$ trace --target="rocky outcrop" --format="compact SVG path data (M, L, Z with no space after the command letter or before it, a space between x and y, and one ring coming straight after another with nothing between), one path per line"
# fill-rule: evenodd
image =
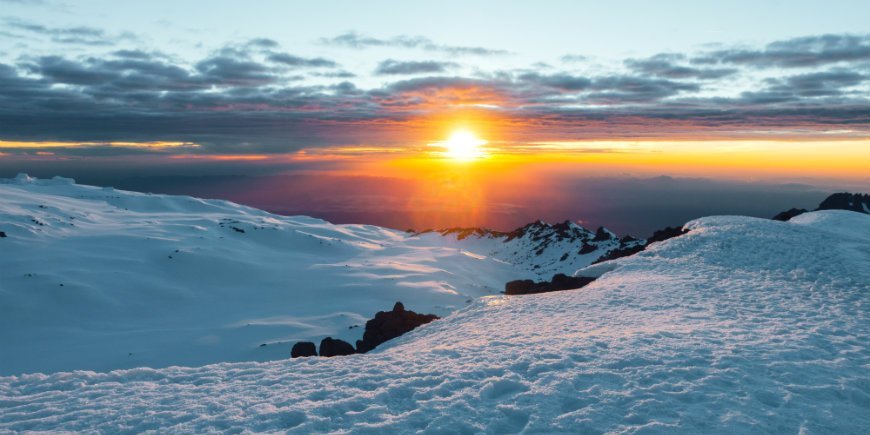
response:
M376 313L375 317L366 323L363 339L356 342L356 351L359 353L365 353L373 349L382 343L404 334L422 325L439 318L432 314L420 314L410 310L406 310L401 302L397 302L391 311L381 311Z
M822 201L814 211L825 210L847 210L866 214L870 214L870 194L850 193L842 192L832 194ZM810 210L793 208L779 213L772 218L772 220L787 221Z
M415 235L434 233L460 241L469 239L476 240L489 240L495 242L484 245L486 250L485 255L516 265L534 273L539 279L546 279L557 273L565 273L589 265L590 261L599 258L604 253L617 249L625 249L645 244L644 240L626 236L620 237L603 226L592 231L572 221L550 224L540 220L508 232L504 232L483 228L452 228L419 232L409 231Z
M594 278L584 277L573 277L562 274L555 274L551 281L547 281L535 282L531 280L517 280L506 283L504 293L507 295L524 295L575 289L580 288L594 281Z
M356 342L356 349L348 342L330 337L326 337L321 341L319 355L323 357L328 357L350 355L356 353L365 353L375 348L382 343L404 334L422 325L439 318L432 314L421 314L405 309L401 302L397 302L391 311L381 311L376 313L375 317L366 323L363 339ZM310 342L298 342L292 347L291 354L292 358L312 356L318 356L314 343Z
M595 264L615 259L629 256L645 250L646 245L639 244L632 246L623 248L619 248L609 251L591 263Z
M688 231L681 226L679 227L667 227L661 230L655 231L651 237L647 239L647 245L653 243L662 241L682 235L687 233Z
M581 255L589 254L598 250L598 246L592 245L584 241L581 247L581 249L577 252Z
M334 339L330 337L326 337L321 341L320 348L320 357L327 357L350 355L356 353L352 345L351 344L339 339Z
M870 214L870 194L863 194L842 192L833 194L824 199L820 204L816 210L847 210L861 213Z
M603 241L607 241L615 238L615 235L603 227L599 227L596 231L593 241L597 241L599 242Z
M317 350L315 344L312 342L302 341L304 342L298 342L292 347L291 352L291 358L306 357L317 356Z
M786 211L779 213L772 218L773 220L784 221L788 221L794 217L803 214L809 211L805 209L801 209L793 208Z
M593 262L592 264L596 264L602 262L633 255L646 249L650 244L663 241L675 237L682 235L689 231L681 227L667 227L665 228L654 232L654 233L651 237L647 239L646 244L641 244L615 249L608 252L604 255Z

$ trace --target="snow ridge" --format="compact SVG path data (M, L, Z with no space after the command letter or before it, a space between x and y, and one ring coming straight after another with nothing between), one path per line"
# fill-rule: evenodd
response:
M352 343L361 338L365 321L400 300L411 310L445 316L481 296L500 294L506 281L547 276L553 271L570 273L598 258L595 252L558 262L561 251L577 251L576 237L549 238L554 228L541 223L541 231L531 229L507 243L484 237L459 240L451 235L414 234L368 225L337 225L305 216L284 217L225 201L139 193L81 185L67 178L37 179L24 175L0 182L0 250L0 348L5 354L0 360L0 375L84 369L107 370L145 366L196 365L232 361L263 361L286 358L295 341L316 341L329 335ZM570 233L588 239L589 231L573 225ZM542 256L528 252L549 243ZM602 249L617 241L608 239L597 244Z
M314 358L257 363L226 363L195 368L136 369L99 373L86 371L0 378L0 430L99 430L109 432L167 431L178 432L223 431L397 433L864 433L870 424L870 272L870 216L846 211L823 211L804 214L787 222L741 217L711 217L689 222L689 234L655 244L640 254L593 266L579 273L601 276L584 289L524 297L490 296L388 343L369 354L330 359Z

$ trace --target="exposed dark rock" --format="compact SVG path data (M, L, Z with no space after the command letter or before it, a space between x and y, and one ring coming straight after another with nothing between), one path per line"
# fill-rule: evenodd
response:
M584 277L572 277L561 273L553 276L552 281L535 282L531 280L517 280L506 283L505 290L505 295L520 295L541 293L575 289L580 288L594 281L594 278Z
M334 339L330 337L326 337L321 341L320 348L320 356L325 357L342 356L354 354L355 350L351 344L339 339Z
M602 227L599 227L596 231L595 236L592 241L607 241L612 239L613 238L613 234L609 232L609 231Z
M653 243L662 241L682 235L689 232L681 226L679 227L667 227L661 230L655 231L651 237L647 239L647 245Z
M0 238L4 238L7 237L6 233L2 231L0 231Z
M597 246L584 242L580 250L579 249L579 254L584 255L595 251L598 249Z
M230 227L235 231L241 233L245 233L245 230L234 226Z
M794 217L803 214L809 211L805 209L801 209L793 208L786 211L781 212L776 215L772 218L773 220L784 221L788 221Z
M626 235L619 239L619 241L621 244L625 244L638 241L638 240L633 237L629 235Z
M820 204L817 210L829 210L836 209L853 211L863 213L870 213L870 194L856 194L843 192L841 193L836 193L829 196L824 200Z
M303 341L302 342L298 342L292 347L291 352L291 358L306 357L317 356L317 350L315 345L313 342Z
M526 279L524 280L518 280L510 281L505 284L505 294L510 295L526 294L531 293L536 286L536 283L532 280Z
M646 244L639 244L631 246L618 248L608 252L593 262L592 264L596 264L602 262L633 255L646 249L650 244L663 241L675 237L682 235L689 231L681 227L668 227L654 232L654 233L649 239L648 237Z
M365 353L373 349L382 343L404 334L422 325L439 318L432 314L420 314L409 310L405 310L402 302L397 302L391 311L381 311L377 313L374 318L366 322L364 335L362 340L357 340L356 345L358 353Z
M606 253L591 263L594 264L600 263L602 262L633 255L644 250L646 246L641 244L632 246L614 249Z
M843 192L832 194L822 201L815 210L845 210L868 214L870 214L870 194L850 193ZM807 212L809 210L793 208L779 213L771 219L782 221L788 221L792 218Z

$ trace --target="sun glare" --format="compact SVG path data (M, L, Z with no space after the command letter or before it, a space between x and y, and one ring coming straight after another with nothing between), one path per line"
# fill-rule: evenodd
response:
M467 130L459 130L452 133L447 140L437 144L445 149L444 155L458 161L468 161L478 159L485 156L485 152L481 147L487 143L487 141L480 139L473 133Z

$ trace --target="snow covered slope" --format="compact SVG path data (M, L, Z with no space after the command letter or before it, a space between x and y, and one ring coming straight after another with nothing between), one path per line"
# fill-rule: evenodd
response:
M690 222L690 233L655 245L638 255L596 265L580 273L604 275L582 290L514 297L484 297L444 319L430 323L369 354L344 357L219 364L195 368L133 369L107 373L81 372L0 377L0 430L101 430L109 432L250 430L255 431L386 433L674 433L866 433L870 419L870 216L851 212L825 211L808 213L785 222L742 217L710 217Z
M399 300L412 310L444 316L484 295L499 294L507 281L571 271L596 259L605 248L618 243L612 237L602 238L591 253L575 254L583 242L553 233L551 225L538 224L510 243L496 237L458 239L455 235L414 234L366 225L337 225L307 217L283 217L228 202L179 196L152 195L79 185L68 179L39 180L23 175L0 184L0 257L0 375L80 369L105 370L145 366L194 365L231 361L262 361L287 358L292 343L331 336L353 342L362 336L362 325L378 311L389 309ZM593 233L575 225L569 231L588 239ZM573 251L569 259L557 261L566 251Z

